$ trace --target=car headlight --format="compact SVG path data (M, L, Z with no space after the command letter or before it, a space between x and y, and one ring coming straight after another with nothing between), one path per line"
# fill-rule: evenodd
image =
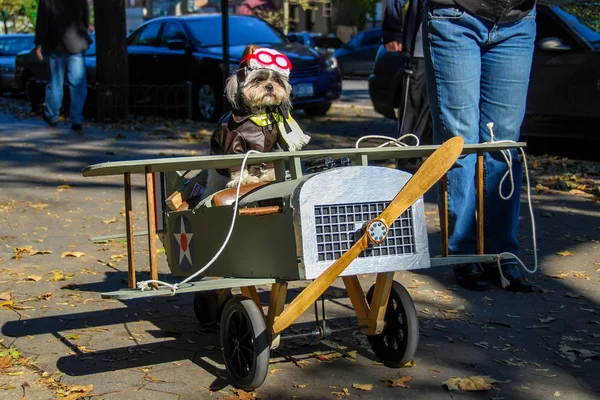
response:
M325 63L328 69L334 69L338 67L338 62L336 58L332 56L325 60Z

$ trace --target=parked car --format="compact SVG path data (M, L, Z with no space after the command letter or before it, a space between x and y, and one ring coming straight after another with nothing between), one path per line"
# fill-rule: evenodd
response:
M598 3L592 0L566 2L559 5L549 4L543 0L537 3L537 32L527 101L526 116L522 130L524 135L540 134L545 136L565 134L564 126L557 130L555 121L569 122L569 137L576 135L582 138L586 137L597 136L597 129L588 129L590 119L600 119L600 28L592 11L598 10ZM373 72L369 77L369 94L375 110L385 116L391 118L396 118L395 109L399 106L403 82L405 59L400 53L389 53L381 45L377 55Z
M223 107L221 14L201 14L176 17L163 17L150 20L131 33L127 40L130 85L176 85L192 82L194 114L206 120L217 121L223 113ZM246 45L253 44L271 47L287 55L292 64L290 83L293 88L293 104L296 109L302 109L309 115L323 115L330 109L331 102L341 96L342 78L334 59L297 43L293 43L279 31L261 19L249 16L231 15L229 19L230 64L226 67L231 74L236 70ZM88 82L94 82L96 57L90 49L86 55L88 67ZM23 56L22 75L30 72L37 80L44 73L27 67L32 63Z
M343 46L343 42L339 38L332 34L327 35L316 32L291 32L286 36L293 42L305 45L305 46L310 47L327 54L333 54L335 51Z
M163 84L176 84L188 81L193 82L193 99L196 111L202 118L215 121L223 114L222 53L221 14L205 14L176 17L164 17L149 21L132 33L128 41L130 74L132 82ZM297 43L293 43L279 31L264 21L255 17L238 15L231 15L229 19L229 47L230 63L227 67L231 74L236 70L246 45L251 44L267 46L286 54L292 64L290 83L293 88L293 104L295 109L302 109L309 115L323 115L330 109L332 101L340 97L342 86L341 74L334 60L327 56Z
M382 32L381 28L374 28L359 32L347 43L333 53L344 76L358 75L365 76L369 75L373 70L375 60L379 47L382 42Z
M31 49L34 45L34 34L9 34L7 35L0 35L0 93L11 91L22 91L24 88L23 82L19 79L15 79L16 65L16 58L19 53L25 50Z

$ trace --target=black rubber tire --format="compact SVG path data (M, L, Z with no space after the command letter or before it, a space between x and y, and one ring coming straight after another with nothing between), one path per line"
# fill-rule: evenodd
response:
M307 116L323 116L327 114L327 113L330 109L332 105L331 101L326 103L323 103L316 105L304 107L304 111Z
M398 368L403 366L412 359L417 349L419 338L419 326L417 314L414 304L410 295L400 283L393 281L389 299L384 319L384 329L379 335L366 335L369 341L375 354L383 364L391 368ZM370 303L374 290L374 284L369 290L367 294L367 299Z
M249 391L253 390L261 386L267 376L270 356L270 349L264 317L262 312L252 300L241 295L237 295L226 301L221 318L220 333L220 338L223 349L223 359L231 380L231 384L238 388Z

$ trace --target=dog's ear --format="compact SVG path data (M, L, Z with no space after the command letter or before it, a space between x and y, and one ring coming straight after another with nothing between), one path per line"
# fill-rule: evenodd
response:
M239 109L238 102L238 79L236 74L232 74L226 81L225 94L233 109Z
M248 55L253 54L258 47L258 46L252 44L248 44L250 45L247 45L242 55L242 60L246 58ZM249 60L244 63L245 64L240 64L240 68L247 67L250 65Z

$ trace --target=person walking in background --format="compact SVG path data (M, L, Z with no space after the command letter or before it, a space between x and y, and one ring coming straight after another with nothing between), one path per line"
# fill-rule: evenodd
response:
M418 137L420 144L432 144L432 129L431 114L427 94L422 34L422 2L418 0L387 0L382 27L384 44L388 52L402 52L406 58L405 77L398 112L398 137L411 133ZM398 159L397 168L411 172L415 172L420 166L422 159ZM414 138L404 140L408 145L416 144Z
M82 133L83 109L87 93L86 71L83 54L88 48L91 42L89 34L90 18L90 10L87 0L40 0L36 22L35 49L36 56L41 62L46 56L50 72L50 80L46 89L45 105L43 119L51 126L56 126L63 99L63 91L64 77L66 71L70 92L70 107L69 114L72 130Z
M506 140L517 141L524 116L536 29L535 0L426 0L423 19L425 63L430 107L432 111L434 143L439 144L455 136L460 136L469 144ZM484 198L485 254L508 252L518 255L519 245L517 236L519 220L522 167L517 151L511 149L514 192L508 200L501 199L499 188L504 193L509 192L509 182L500 188L501 181L509 167L500 152L484 153ZM476 154L462 156L448 173L449 241L450 254L476 254L476 205L475 188ZM486 289L492 281L502 279L495 263L491 265L468 264L454 268L457 283L464 287L476 290ZM521 276L516 260L504 260L500 267L503 277L503 286L512 291L528 291L532 285ZM488 123L493 123L493 138L492 131Z

